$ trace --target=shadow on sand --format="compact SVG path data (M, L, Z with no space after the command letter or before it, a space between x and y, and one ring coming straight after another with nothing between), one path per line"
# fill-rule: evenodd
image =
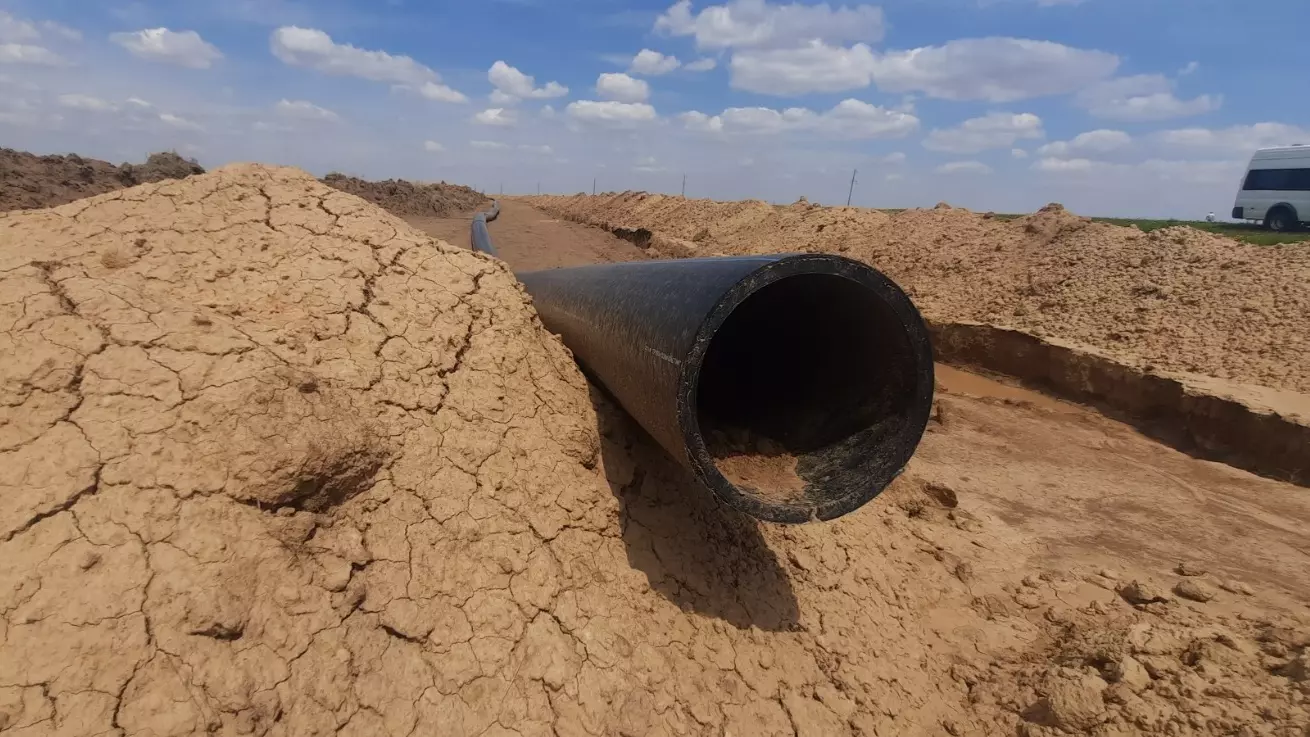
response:
M785 631L799 628L799 608L787 573L762 536L758 521L720 505L713 496L602 392L592 386L592 399L599 421L603 459L611 488L620 503L622 535L630 565L644 573L653 589L684 610L720 619L742 630L753 626L768 631Z

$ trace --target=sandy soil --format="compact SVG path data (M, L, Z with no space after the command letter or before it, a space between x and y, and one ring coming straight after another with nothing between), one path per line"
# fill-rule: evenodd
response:
M802 202L779 208L760 201L720 202L632 192L597 196L531 197L524 199L554 214L609 229L647 229L655 233L650 243L676 256L799 251L835 252L860 259L888 273L911 293L929 319L977 321L1092 346L1134 366L1205 375L1245 383L1310 394L1310 248L1254 246L1187 228L1171 228L1145 234L1137 229L1091 222L1052 205L1030 216L1010 221L947 206L892 214L855 208L827 208Z
M501 202L501 217L490 225L494 243L501 257L517 271L526 271L648 258L647 251L595 228L559 219L521 202L506 200ZM408 223L431 236L462 247L469 247L470 213L465 213L463 217L438 218L434 217L403 216Z
M44 211L0 216L0 485L0 731L5 734L688 735L1303 734L1310 717L1310 554L1304 548L1310 513L1302 490L1182 456L1096 414L972 377L947 375L930 434L904 478L870 506L835 523L783 528L728 514L586 383L560 342L542 329L505 264L429 239L389 214L294 170L240 165L179 182L148 185ZM540 217L531 242L515 245L500 222L492 230L505 254L577 243L575 232Z
M126 163L118 165L74 155L37 156L29 153L0 148L0 211L53 207L87 197L139 184L184 178L191 175L205 173L203 168L173 153L156 153L149 156L146 163L137 165Z

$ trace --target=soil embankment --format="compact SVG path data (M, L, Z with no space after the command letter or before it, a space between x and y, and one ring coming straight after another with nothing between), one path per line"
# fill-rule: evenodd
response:
M173 153L156 153L149 156L146 163L137 165L126 163L119 165L73 155L40 156L10 149L0 149L0 211L46 208L140 184L183 178L205 172L202 167Z

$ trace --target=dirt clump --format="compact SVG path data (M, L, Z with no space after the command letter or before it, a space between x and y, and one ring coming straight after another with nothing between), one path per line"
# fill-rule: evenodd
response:
M1035 241L1042 245L1050 244L1062 235L1070 234L1085 227L1092 222L1090 218L1079 217L1070 213L1061 205L1057 203L1051 203L1041 209L1037 212L1024 218L1024 232L1035 237Z
M735 485L759 493L764 496L775 496L784 501L798 495L806 488L806 483L797 472L798 459L793 455L735 454L716 459L716 465L725 478Z
M204 169L194 159L185 159L174 152L163 152L149 155L146 162L140 165L130 165L131 179L133 184L140 184L164 181L170 179L183 179L190 176L206 173Z
M152 153L145 163L137 165L126 163L118 165L73 154L40 156L29 153L0 148L0 211L53 207L84 198L140 184L183 178L205 172L194 160L186 160L174 152Z
M776 207L756 201L716 202L637 192L590 197L530 197L525 200L555 215L607 228L646 228L658 236L714 243L714 250L728 255L779 252L830 252L862 260L883 271L908 290L929 319L944 322L974 322L1010 328L1091 348L1139 369L1199 374L1236 382L1310 394L1310 248L1254 246L1181 226L1143 233L1138 229L1093 222L1052 204L1031 215L1014 219L996 218L942 205L893 213L842 207Z
M1212 587L1204 582L1193 579L1185 579L1174 586L1174 593L1180 597L1199 602L1207 602L1215 598L1216 593Z
M1024 733L1038 735L1083 734L1252 734L1301 735L1310 716L1304 709L1305 687L1285 673L1300 658L1268 654L1286 647L1269 625L1243 626L1241 622L1200 625L1196 614L1172 610L1163 616L1146 619L1121 619L1106 627L1103 621L1090 628L1084 611L1064 614L1047 654L1050 660L1044 669L1014 671L1015 664L1004 665L992 672L973 690L981 695L990 691L989 683L1008 685L1024 706ZM1276 645L1262 651L1261 643Z
M471 211L490 203L488 198L466 186L442 183L425 184L402 180L369 181L336 173L329 173L322 181L329 186L359 197L401 217L414 216L446 217Z

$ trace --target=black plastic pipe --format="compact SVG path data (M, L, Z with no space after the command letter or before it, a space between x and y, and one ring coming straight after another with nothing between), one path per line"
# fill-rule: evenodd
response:
M492 256L498 256L493 244L486 224L494 221L499 217L500 209L498 200L494 200L489 211L477 213L473 219L471 229L471 240L470 245L473 250L485 253Z
M830 255L796 254L752 257L643 261L518 273L546 327L560 336L584 369L607 390L636 421L725 504L768 522L795 523L841 517L870 501L903 471L922 438L930 414L934 385L933 356L927 326L908 296L886 276L858 261ZM471 238L473 249L496 256L486 224L500 215L498 202L489 212L474 216Z
M633 262L518 273L546 327L560 336L581 364L647 432L727 505L766 521L793 523L837 518L868 503L902 472L920 442L930 414L934 385L933 356L926 324L906 294L883 274L859 262L831 255L797 254Z

